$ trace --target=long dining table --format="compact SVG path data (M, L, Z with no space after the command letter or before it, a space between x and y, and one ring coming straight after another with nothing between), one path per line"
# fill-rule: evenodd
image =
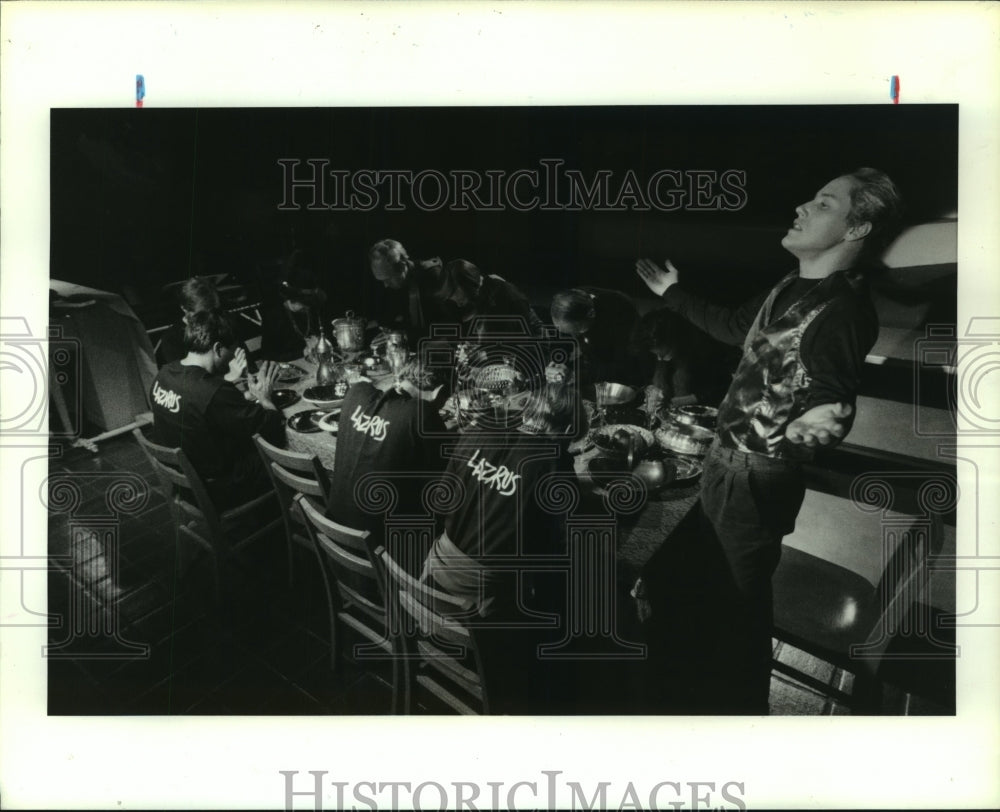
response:
M603 527L613 523L614 547L614 576L620 587L631 588L652 556L691 510L696 501L698 489L697 480L674 483L653 492L636 493L617 499L590 475L590 461L602 453L595 447L581 441L571 446L581 499L573 520L576 526L586 526L588 516ZM286 425L286 443L290 450L317 456L323 466L331 471L335 469L337 440L335 434L323 430L306 433L296 431ZM279 388L290 388L300 395L316 384L316 364L300 359L293 364L305 373L299 381L279 384ZM282 410L287 419L300 412L322 408L302 398ZM391 375L368 374L375 387L382 388L392 385Z

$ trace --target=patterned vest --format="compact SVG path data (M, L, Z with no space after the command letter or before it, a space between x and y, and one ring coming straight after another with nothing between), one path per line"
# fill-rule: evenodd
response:
M727 394L719 409L717 432L723 446L776 458L799 460L812 458L812 449L785 442L784 435L788 424L803 412L810 379L800 354L802 336L811 323L835 297L849 285L844 272L834 273L818 283L776 320L771 320L773 306L780 293L798 277L794 271L781 280L767 297L745 339L743 355Z

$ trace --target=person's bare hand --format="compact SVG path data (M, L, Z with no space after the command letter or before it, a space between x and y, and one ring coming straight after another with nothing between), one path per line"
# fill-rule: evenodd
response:
M656 296L662 296L668 289L679 281L679 270L672 265L669 259L665 260L665 269L649 259L639 259L636 264L636 271L639 276Z
M241 379L246 372L247 368L247 360L245 350L241 347L237 347L235 351L234 355L229 364L229 370L225 377L226 381L235 382Z
M280 370L280 364L270 361L262 361L257 376L248 376L248 390L258 401L261 405L272 409L276 408L271 398Z
M790 442L811 447L828 445L846 434L847 428L846 421L854 410L847 403L830 403L817 406L807 411L798 418L790 423L786 430L785 436Z

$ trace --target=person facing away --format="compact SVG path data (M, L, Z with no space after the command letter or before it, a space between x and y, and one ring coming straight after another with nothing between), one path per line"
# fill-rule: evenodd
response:
M536 337L542 334L542 322L532 309L527 296L511 283L494 274L487 274L467 260L457 259L444 266L439 283L432 295L442 313L445 321L461 324L464 337L482 339L498 330L509 334L521 329Z
M553 712L556 697L575 696L570 672L538 659L538 644L556 642L566 631L538 621L537 612L557 617L568 614L563 572L548 569L551 564L532 564L533 557L566 554L564 516L546 508L544 494L551 483L576 483L572 462L566 451L571 429L580 412L576 390L563 384L548 384L529 398L519 429L462 434L448 451L447 476L462 483L461 497L455 508L444 516L444 530L435 541L424 565L422 579L437 589L469 600L473 608L468 623L476 627L493 713Z
M405 248L398 240L386 238L376 242L369 251L368 257L372 275L384 288L376 318L379 325L388 329L400 329L406 332L412 345L429 335L433 324L443 316L431 293L439 286L443 266L440 258L436 257L419 261L412 260Z
M386 516L365 510L367 489L373 486L371 475L385 481L395 492L397 499L392 514L418 516L428 513L421 497L425 488L435 481L434 475L445 467L440 447L446 430L438 410L441 384L433 370L414 358L400 373L400 383L381 392L365 379L353 384L344 399L338 426L337 445L327 515L335 521L348 526L370 530L380 540ZM417 573L427 550L388 550L403 567Z
M184 358L187 351L184 346L185 327L190 317L195 313L222 309L221 300L216 288L211 279L202 277L191 277L183 283L178 292L178 302L182 316L181 321L173 325L163 333L160 340L159 355L164 364ZM249 356L245 343L239 342L225 376L226 380L236 382L245 374L249 363Z
M185 357L162 367L154 380L150 394L153 416L152 440L161 445L181 448L205 483L210 495L221 508L244 502L270 489L270 480L252 440L254 434L259 433L271 443L283 441L283 417L271 399L278 372L278 366L264 361L257 376L249 376L247 396L224 376L237 349L232 325L225 314L217 310L193 313L188 317L184 335Z
M686 292L679 283L679 272L668 259L663 267L645 258L636 262L637 273L666 306L721 341L743 345L743 356L719 410L716 439L706 458L700 486L700 507L705 544L718 551L718 573L722 592L720 634L728 665L724 673L733 676L724 692L734 712L767 713L773 617L771 579L778 563L782 538L792 531L805 494L801 463L818 447L839 443L850 429L865 356L877 339L878 323L863 272L892 236L901 209L901 198L893 181L879 169L863 168L829 181L808 201L795 208L796 217L780 243L799 262L796 270L783 277L774 287L733 310L715 306Z
M645 313L638 323L633 342L633 350L637 353L649 353L655 360L645 399L668 404L673 400L679 403L694 402L713 405L720 402L726 391L731 377L719 344L673 311L663 307Z
M580 381L578 385L585 388L601 381L619 383L635 386L647 383L652 372L652 363L633 349L632 341L639 322L639 313L631 299L620 291L594 287L582 287L557 292L552 300L550 312L553 323L560 333L573 337L578 343L578 366Z
M464 497L459 506L445 517L444 530L433 545L424 567L424 576L452 594L473 600L481 616L505 615L516 610L513 579L517 559L561 548L563 541L560 521L538 503L537 486L546 475L560 472L572 478L573 466L566 449L573 436L568 433L581 414L576 390L564 384L547 384L531 395L524 410L521 424L517 429L471 432L461 435L450 452L445 471L463 484Z

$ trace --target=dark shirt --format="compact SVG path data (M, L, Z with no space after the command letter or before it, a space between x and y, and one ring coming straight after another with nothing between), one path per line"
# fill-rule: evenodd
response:
M475 318L466 323L467 334L476 337L490 334L492 327L496 327L502 332L513 332L513 328L508 324L500 324L505 318L518 317L527 325L528 332L534 336L541 336L543 324L532 308L528 299L516 286L495 275L486 275L483 280L476 302Z
M198 366L184 365L177 361L162 367L153 383L150 397L154 419L153 441L171 448L180 447L201 477L205 480L214 496L228 496L230 488L237 490L247 477L253 478L255 483L261 482L255 462L260 458L251 438L257 432L271 442L279 443L283 433L283 419L280 411L263 409L259 404L248 401L234 385Z
M800 344L800 355L811 379L805 409L824 404L841 402L854 404L866 354L873 345L878 335L878 320L873 306L867 297L838 297L831 301L806 329ZM742 345L770 290L765 291L735 308L714 305L674 285L665 292L663 299L667 306L719 341L732 345ZM798 278L781 293L772 311L772 322L822 280Z
M436 479L435 475L445 464L440 448L445 428L435 405L394 391L380 392L372 384L362 381L351 386L344 401L338 427L338 435L334 470L332 474L328 515L334 520L352 527L380 530L386 517L361 510L355 494L355 486L365 474L381 473L395 488L399 498L392 515L427 515L421 497L424 487Z
M580 350L580 385L586 387L600 381L614 382L637 386L648 383L652 373L652 357L647 354L638 354L632 351L632 341L639 318L638 310L628 296L618 291L594 287L580 288L594 297L595 321L585 335L578 339Z
M431 295L440 282L442 263L438 257L417 262L407 276L405 286L398 290L386 288L379 283L381 289L378 294L378 308L375 319L381 327L406 330L412 346L420 339L430 335L433 324L446 318L444 312Z
M538 499L539 482L554 471L573 480L573 465L562 443L512 432L508 433L463 435L449 457L446 471L458 477L465 487L465 498L456 510L445 516L445 528L449 538L462 552L489 566L488 558L494 556L512 556L551 553L564 547L560 518L540 505Z

